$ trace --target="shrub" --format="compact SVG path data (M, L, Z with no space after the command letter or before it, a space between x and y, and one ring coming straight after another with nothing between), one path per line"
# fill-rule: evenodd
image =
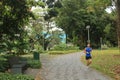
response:
M44 51L42 47L43 46L41 46L37 44L35 45L34 46L35 49L32 51L34 51L42 53Z
M55 46L54 47L52 50L64 51L67 50L79 50L79 47L71 45L67 46L69 45L64 44L60 44Z
M32 68L40 68L41 66L40 60L35 60L31 58L29 58L27 62L28 62L28 66Z
M69 50L65 51L49 51L48 53L53 55L66 54L75 52L79 52L76 50Z
M51 50L62 50L62 51L66 49L66 45L64 44L61 44L54 46L55 47Z
M65 54L65 51L50 51L47 53L52 54Z
M73 46L67 46L67 48L65 49L70 50L79 50L79 47Z
M5 73L0 73L0 80L33 80L35 79L30 76L19 74L13 74L15 75L11 74Z
M108 46L104 44L104 45L101 46L101 48L105 50L106 49L108 49Z
M4 72L8 69L9 65L6 58L4 56L0 56L0 72Z

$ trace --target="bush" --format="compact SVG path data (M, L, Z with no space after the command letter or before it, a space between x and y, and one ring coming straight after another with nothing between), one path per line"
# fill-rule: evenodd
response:
M40 60L34 60L33 57L24 56L23 58L21 55L20 60L23 61L27 61L27 67L34 68L40 68L41 67L41 63Z
M106 49L108 49L108 46L104 44L104 45L101 46L101 48L105 50Z
M32 68L40 68L41 66L40 60L35 60L31 58L29 58L27 62L28 62L28 66Z
M67 50L79 50L79 47L74 46L70 45L69 46L65 44L61 44L54 46L54 48L52 50L64 51Z
M67 46L67 48L65 49L70 50L79 50L79 47L73 46Z
M31 68L40 68L41 66L40 60L35 60L31 57L20 57L21 61L27 61L27 66Z
M5 73L0 73L0 80L33 80L35 79L30 76L19 74L13 74L15 75L11 74Z
M57 55L56 54L58 55L61 54L66 54L76 52L78 52L78 50L69 50L65 51L49 51L48 53L53 55Z
M52 54L65 54L65 51L50 51L47 53Z
M42 46L41 46L37 44L35 45L34 46L34 47L36 49L32 50L40 53L43 53L44 50L43 50Z
M6 58L4 56L0 56L0 72L5 72L9 67L9 65Z

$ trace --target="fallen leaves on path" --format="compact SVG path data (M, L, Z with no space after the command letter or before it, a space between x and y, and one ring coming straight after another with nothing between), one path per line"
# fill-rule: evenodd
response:
M120 65L115 66L113 68L113 72L116 74L115 77L116 80L120 80Z

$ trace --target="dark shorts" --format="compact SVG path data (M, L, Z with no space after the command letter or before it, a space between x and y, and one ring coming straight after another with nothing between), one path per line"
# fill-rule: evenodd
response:
M87 57L86 55L85 59L86 57L86 60L92 59L92 57L91 56Z

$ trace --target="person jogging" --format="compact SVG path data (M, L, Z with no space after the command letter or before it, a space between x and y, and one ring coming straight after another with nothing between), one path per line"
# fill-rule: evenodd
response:
M92 62L92 55L91 57L92 47L91 49L90 44L91 43L87 44L87 46L84 50L86 60L87 64L88 67Z

